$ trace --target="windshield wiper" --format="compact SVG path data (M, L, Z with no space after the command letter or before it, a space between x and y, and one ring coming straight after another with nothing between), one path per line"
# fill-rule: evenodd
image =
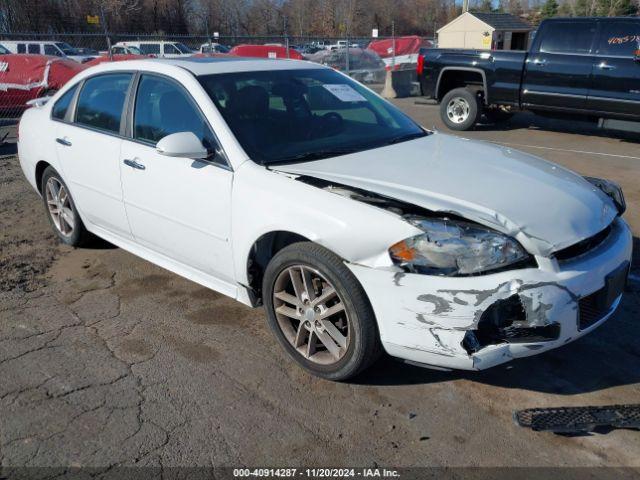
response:
M336 156L344 155L358 151L358 149L354 148L347 149L346 147L342 149L330 149L307 152L282 159L272 162L268 162L268 165L282 164L302 162L323 159Z
M390 145L423 137L430 134L424 131L419 132L403 135L392 138L384 143L386 145Z

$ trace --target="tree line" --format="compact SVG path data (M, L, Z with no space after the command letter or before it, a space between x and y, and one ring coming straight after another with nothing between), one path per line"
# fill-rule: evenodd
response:
M217 31L222 36L274 36L278 35L341 37L370 36L373 28L377 28L380 35L390 35L393 28L398 35L409 34L430 35L461 13L461 4L455 0L100 0L0 0L0 32L40 32L44 33L103 32L105 27L111 32L122 33L189 34L210 35ZM556 16L629 15L639 14L639 0L470 0L470 10L506 12L521 16L534 25L544 18Z

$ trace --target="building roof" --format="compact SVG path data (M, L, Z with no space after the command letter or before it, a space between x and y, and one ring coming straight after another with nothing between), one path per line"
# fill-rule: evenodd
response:
M519 18L511 14L505 13L472 12L471 12L468 12L472 15L496 30L525 30L529 31L533 29L530 25Z

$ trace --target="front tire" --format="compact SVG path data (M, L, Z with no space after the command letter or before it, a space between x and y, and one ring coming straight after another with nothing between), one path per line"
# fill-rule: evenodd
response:
M42 197L49 221L55 233L61 242L68 245L76 247L86 244L90 239L90 234L86 229L78 213L71 195L67 186L58 173L53 167L49 166L45 170L42 177L41 186Z
M263 297L269 325L277 339L290 356L301 366L315 375L334 381L346 380L356 375L371 365L379 356L381 349L374 313L363 289L353 274L338 256L321 246L308 242L300 242L286 247L276 254L266 268L263 281Z
M458 88L450 91L443 97L440 106L440 112L441 118L448 128L458 131L466 131L472 129L479 120L481 116L482 110L481 102L476 93L466 88Z

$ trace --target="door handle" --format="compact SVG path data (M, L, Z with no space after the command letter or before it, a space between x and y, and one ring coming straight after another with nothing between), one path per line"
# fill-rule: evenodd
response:
M598 65L598 67L602 70L614 70L616 67L608 64L604 62L603 62Z
M65 138L56 138L56 142L61 145L66 146L72 146L72 143Z
M546 60L536 59L535 60L534 58L533 63L538 66L542 66L546 65Z
M145 170L147 168L142 164L140 163L135 160L126 159L122 162L126 165L135 169L141 170Z

